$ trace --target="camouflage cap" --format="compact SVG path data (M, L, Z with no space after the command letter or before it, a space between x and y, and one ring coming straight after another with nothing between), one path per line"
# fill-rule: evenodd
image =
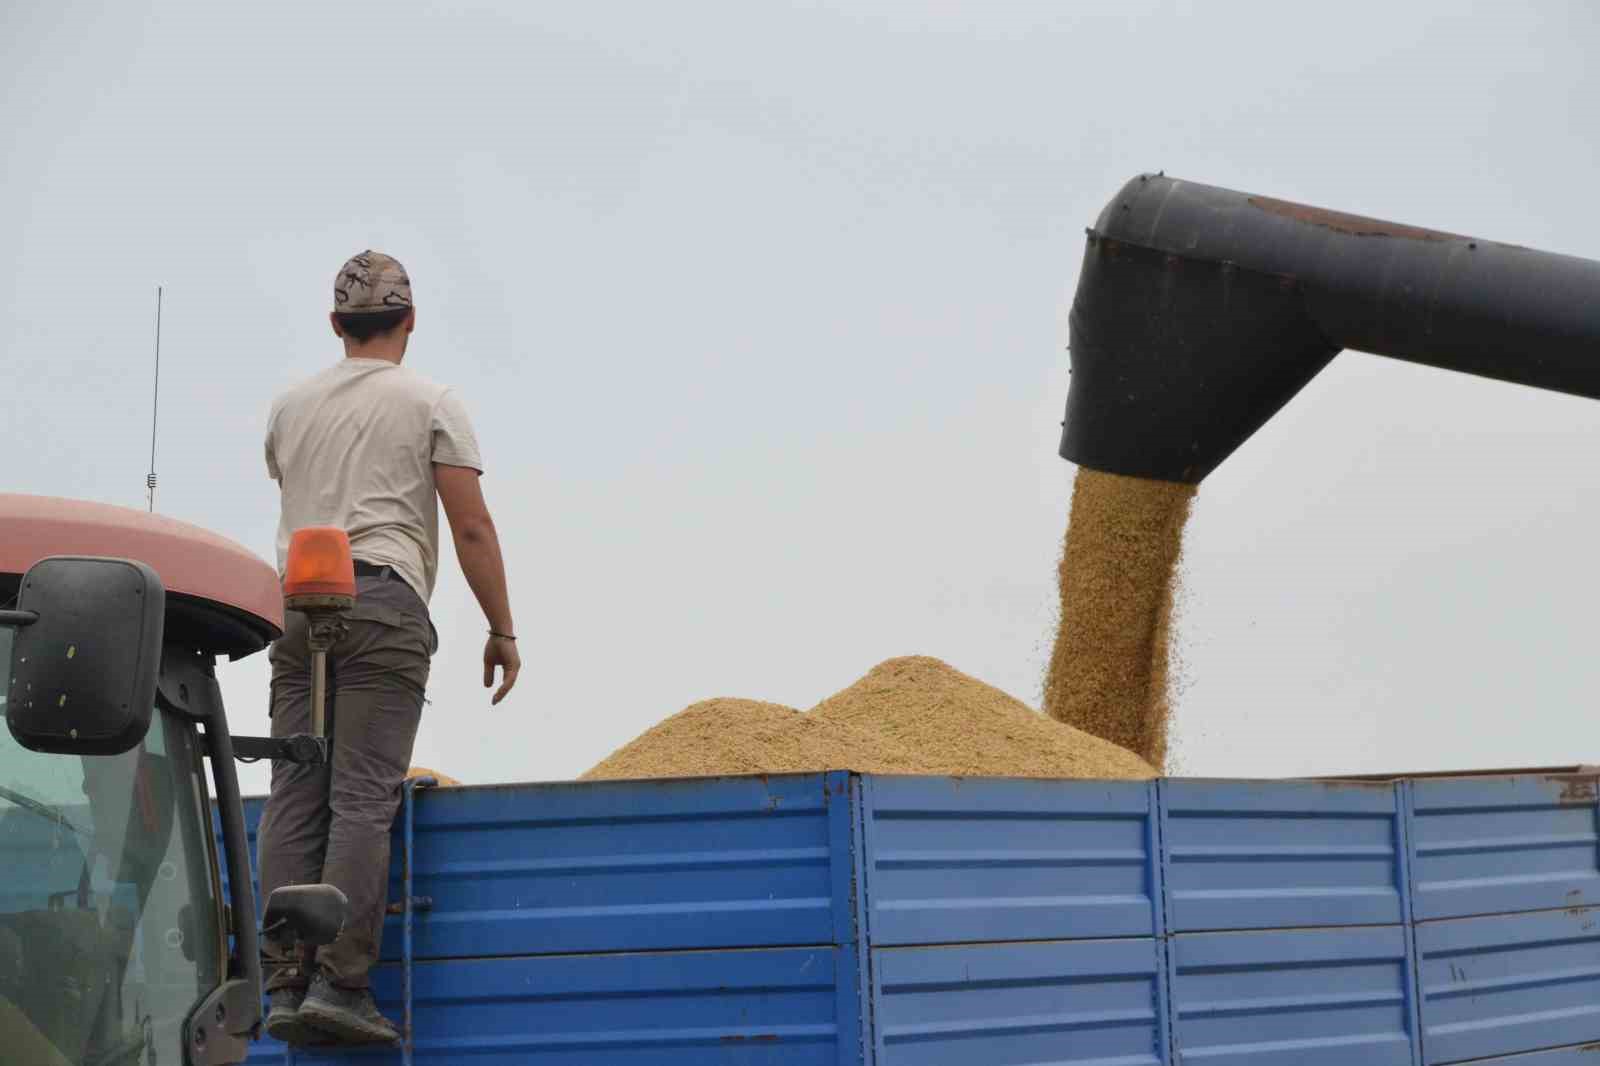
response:
M369 249L352 257L339 269L334 286L334 311L341 313L374 313L412 307L412 294L409 278L401 263L390 256Z

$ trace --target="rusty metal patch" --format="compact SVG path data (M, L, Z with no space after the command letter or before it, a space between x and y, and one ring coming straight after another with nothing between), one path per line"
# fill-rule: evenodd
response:
M1248 198L1251 205L1265 211L1349 235L1360 236L1391 237L1429 241L1464 240L1469 239L1460 235L1416 227L1259 196Z
M1343 778L1315 779L1318 784L1331 791L1344 790L1372 790L1381 791L1388 790L1392 791L1394 787L1394 779L1355 777Z
M1562 786L1558 802L1565 803L1594 802L1597 798L1596 780L1583 778L1555 778Z

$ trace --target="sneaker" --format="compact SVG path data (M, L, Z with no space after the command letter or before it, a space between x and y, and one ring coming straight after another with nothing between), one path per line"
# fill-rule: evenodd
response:
M303 988L285 987L270 991L270 1003L266 1021L266 1030L269 1036L285 1043L298 1046L318 1046L329 1042L328 1036L302 1019L299 1012L307 991Z
M400 1039L398 1028L378 1011L368 989L353 990L340 988L331 984L324 975L319 974L313 981L299 1009L298 1019L344 1044L397 1043Z

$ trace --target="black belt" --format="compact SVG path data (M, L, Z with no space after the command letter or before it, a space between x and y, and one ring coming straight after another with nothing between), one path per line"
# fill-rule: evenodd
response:
M354 572L357 576L380 577L387 577L395 575L391 566L375 564L360 560L354 560Z

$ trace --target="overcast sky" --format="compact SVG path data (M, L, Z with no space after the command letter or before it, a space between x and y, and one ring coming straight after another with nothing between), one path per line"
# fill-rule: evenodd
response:
M219 531L270 557L278 502L260 458L264 417L274 394L342 354L325 321L334 269L362 247L390 251L410 268L420 314L407 365L459 389L474 417L488 467L483 483L505 547L526 672L511 699L492 711L476 677L484 626L451 557L432 603L441 635L416 760L472 782L569 778L689 701L726 694L809 706L893 654L928 653L1036 704L1056 610L1054 573L1073 469L1054 455L1067 382L1066 318L1088 225L1124 180L1142 170L1600 259L1600 143L1594 135L1600 8L1579 2L1269 4L784 2L341 4L0 0L0 308L2 489L142 505L149 444L154 293L166 286L157 510ZM1600 405L1348 352L1203 485L1187 540L1176 745L1183 773L1262 776L1600 761L1596 728ZM265 732L266 658L258 655L222 670L234 731Z

